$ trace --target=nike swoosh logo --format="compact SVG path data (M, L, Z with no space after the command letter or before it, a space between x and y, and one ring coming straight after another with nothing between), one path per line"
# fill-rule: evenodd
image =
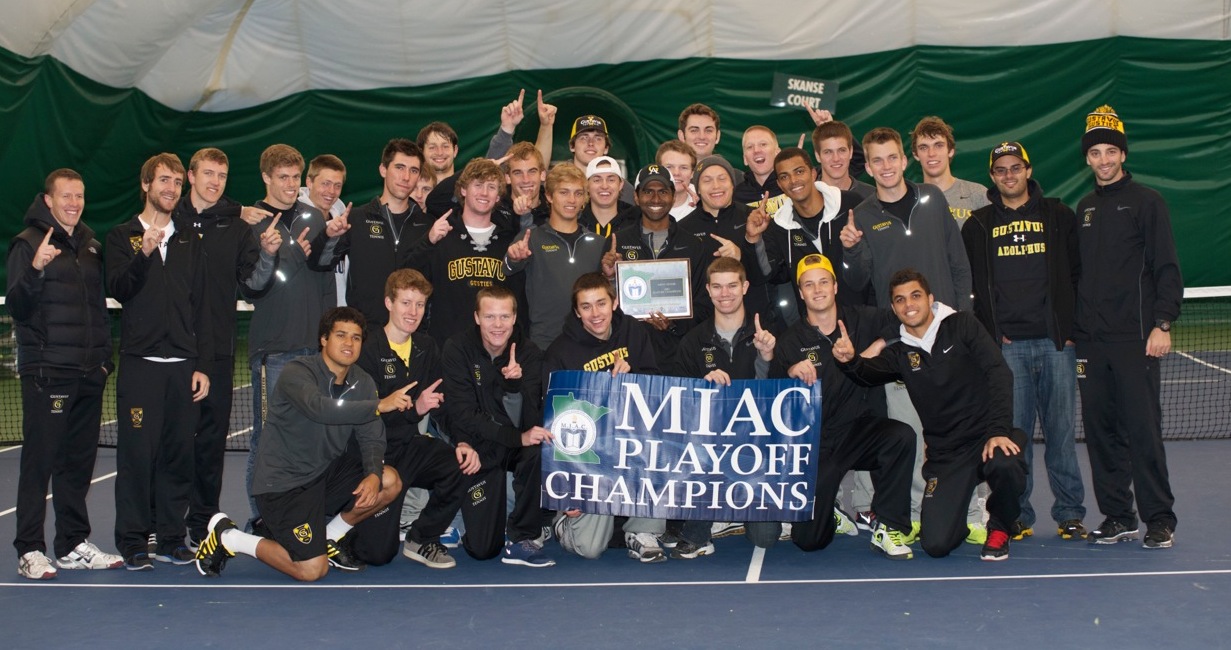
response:
M1124 210L1129 210L1132 208L1129 206L1117 206L1117 210L1119 211Z
M947 354L954 346L953 347L952 345L947 348L946 348L941 352Z

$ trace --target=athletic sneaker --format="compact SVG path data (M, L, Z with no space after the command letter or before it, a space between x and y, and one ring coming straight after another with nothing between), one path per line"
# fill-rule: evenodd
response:
M510 542L505 545L501 559L503 564L520 565L535 568L542 568L554 566L555 562L543 552L541 547L532 540L523 540L515 543Z
M784 522L781 525L778 541L791 541L793 528L792 523Z
M711 539L717 539L725 537L741 535L745 534L745 527L743 523L721 522L713 522L711 529Z
M838 535L857 536L859 531L854 521L843 511L839 508L834 506L835 534Z
M1092 544L1113 544L1137 539L1140 530L1135 526L1130 528L1121 522L1108 518L1098 528L1088 533L1087 541Z
M407 558L434 569L448 569L456 566L456 560L450 556L446 548L439 541L429 541L421 544L407 538L403 545L403 555Z
M142 552L138 552L125 559L124 565L127 570L132 571L143 571L154 569L153 561L148 553Z
M223 533L229 530L238 528L234 521L228 518L226 514L220 512L215 514L209 522L208 527L209 532L205 539L200 542L195 558L197 571L204 577L218 577L230 557L234 557L234 553L225 547L221 541Z
M185 538L185 545L194 555L199 548L201 540L204 536L199 536L190 532Z
M57 575L56 567L52 565L51 561L42 551L34 550L23 554L19 559L18 573L21 577L33 580L53 580Z
M347 539L344 537L340 540L326 540L326 554L330 565L338 569L349 572L356 572L363 571L368 565L355 557Z
M678 543L672 551L671 557L678 559L694 559L702 556L713 555L715 552L715 547L711 541L699 546L685 539L680 539Z
M878 524L872 536L871 548L881 553L891 560L906 560L913 559L913 552L905 541L905 535L900 531L889 528L883 524Z
M1173 546L1174 534L1171 526L1163 523L1152 523L1147 524L1147 531L1143 541L1143 547L1150 549L1170 548Z
M987 533L987 540L982 549L981 554L981 559L985 561L1002 561L1008 559L1009 555L1010 535L1005 531L993 529Z
M904 542L907 544L913 544L918 541L921 529L921 521L911 521L911 532L905 536Z
M443 535L441 536L440 541L443 546L451 549L459 547L461 539L461 532L455 527L449 526Z
M673 549L683 540L678 531L667 530L664 534L659 537L659 542L661 548L668 549Z
M853 520L858 530L870 532L874 531L877 526L877 518L875 513L869 510L857 512L853 518Z
M651 533L642 532L638 533L625 533L624 537L628 555L631 559L636 559L643 563L657 563L666 561L667 557L657 537Z
M1080 539L1085 539L1088 533L1083 523L1080 519L1070 519L1058 524L1057 533L1063 540Z
M197 555L182 544L171 551L167 552L160 552L153 555L153 559L161 562L176 565L186 565L194 562Z
M123 566L124 562L122 556L105 553L95 545L87 540L84 540L65 556L59 558L56 563L60 569L84 569L88 570L115 569Z
M1019 520L1014 522L1011 528L1011 536L1013 541L1020 541L1027 537L1032 537L1034 533L1032 526L1028 526Z
M965 540L966 543L974 545L983 545L987 542L988 536L988 530L984 524L979 523L977 524L968 524L968 534Z

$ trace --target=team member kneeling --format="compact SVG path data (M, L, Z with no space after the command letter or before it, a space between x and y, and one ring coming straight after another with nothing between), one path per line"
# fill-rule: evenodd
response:
M364 338L365 318L351 306L331 309L322 316L319 329L320 354L297 358L287 364L273 391L261 444L257 453L252 489L272 540L241 532L225 513L214 514L209 523L209 534L195 555L198 571L206 577L217 576L235 553L249 555L298 580L312 582L325 576L330 565L347 571L361 567L339 542L354 525L390 504L401 492L401 483L395 468L382 465L386 434L378 414L415 407L405 388L379 400L373 379L356 364ZM346 449L352 434L357 442L358 453Z
M612 284L600 273L587 273L578 277L572 288L573 313L565 322L562 334L546 350L543 366L543 386L547 386L552 370L581 370L593 372L608 372L615 376L623 373L660 374L649 333L641 324L618 309L618 300ZM552 526L564 550L595 560L608 547L616 521L615 516L581 513L578 509L557 513ZM665 531L666 521L631 516L623 526L624 540L630 557L645 563L658 563L667 559L658 539Z
M993 561L1008 559L1010 530L1020 513L1020 497L1025 487L1026 465L1021 450L1028 442L1024 433L1012 426L1012 376L995 342L971 313L956 311L933 298L925 276L911 268L894 272L888 284L891 305L901 324L901 339L889 344L873 359L858 356L844 326L839 323L842 334L831 350L834 357L854 380L867 386L902 380L922 422L926 456L922 471L926 486L922 505L920 538L924 551L934 557L944 557L960 545L968 533L965 512L976 484L986 480L992 491L986 505L989 513L988 536L982 550L982 559Z

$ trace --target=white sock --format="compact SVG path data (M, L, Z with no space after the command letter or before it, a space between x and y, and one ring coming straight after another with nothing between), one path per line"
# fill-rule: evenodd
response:
M252 534L245 533L238 529L229 529L222 533L220 541L226 548L234 553L247 555L256 558L258 542L263 538Z
M339 513L327 524L326 533L327 539L337 541L341 539L353 526L345 521Z

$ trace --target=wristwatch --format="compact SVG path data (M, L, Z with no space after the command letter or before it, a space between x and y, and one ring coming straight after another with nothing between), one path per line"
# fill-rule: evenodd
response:
M1171 322L1167 320L1159 319L1154 322L1154 327L1164 332L1169 332L1171 328Z

